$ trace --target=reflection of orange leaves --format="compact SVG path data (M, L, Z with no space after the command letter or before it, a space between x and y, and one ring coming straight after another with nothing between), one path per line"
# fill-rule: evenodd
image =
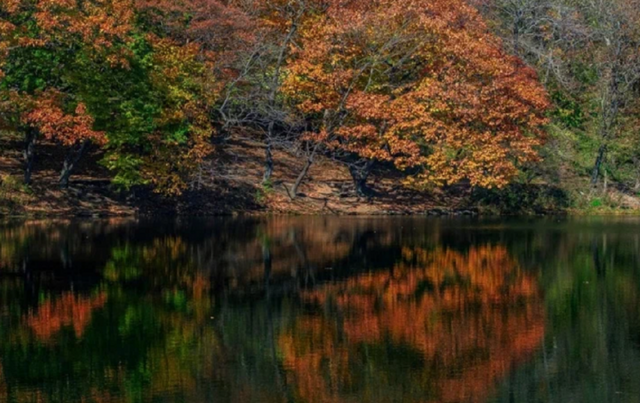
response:
M284 364L286 369L294 370L296 385L301 396L309 401L324 402L339 401L336 396L327 388L327 384L347 383L350 375L348 364L349 360L349 351L346 346L342 347L331 336L337 331L329 322L315 318L304 318L298 323L294 332L284 334L280 339L280 347L285 358ZM331 361L325 378L320 374L323 370L323 365L329 357ZM301 346L300 340L309 345Z
M211 286L210 280L201 273L196 273L192 282L191 287L193 298L196 300L203 298L209 290Z
M409 346L424 357L425 370L437 368L437 373L425 372L420 387L426 390L434 386L441 402L480 401L485 399L494 382L504 376L514 364L523 360L539 345L544 334L544 320L542 302L538 294L535 278L522 271L503 247L488 247L471 248L467 254L439 249L430 252L420 249L405 249L402 261L389 271L361 275L337 284L328 285L305 296L307 300L325 306L333 306L339 319L329 318L304 319L297 324L296 331L282 337L281 342L285 363L303 398L316 401L344 401L337 391L350 380L341 372L358 359L358 345L379 343L389 339L393 344ZM322 369L328 365L333 370L329 379Z
M80 338L83 334L84 330L91 320L92 312L96 309L103 307L106 301L107 297L105 293L101 293L94 297L88 297L77 296L70 292L64 294L61 298L54 300L48 299L38 308L37 312L29 312L27 319L27 323L38 339L45 342L50 341L52 337L64 327L68 326L72 326L75 332L76 337Z

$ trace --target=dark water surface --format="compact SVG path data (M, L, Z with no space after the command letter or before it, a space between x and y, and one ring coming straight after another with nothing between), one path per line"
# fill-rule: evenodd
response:
M33 221L0 223L0 402L590 402L640 402L640 219L434 220L422 218L279 218L159 221Z

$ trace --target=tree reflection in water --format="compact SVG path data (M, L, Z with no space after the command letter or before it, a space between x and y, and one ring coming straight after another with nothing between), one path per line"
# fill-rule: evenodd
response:
M66 292L57 299L46 298L39 306L36 312L30 310L26 320L27 324L38 340L45 343L51 340L52 337L64 327L73 327L76 338L81 339L87 325L91 322L92 311L102 308L106 301L106 294L102 292L93 297L89 297L77 296L70 292Z
M389 270L359 275L306 293L303 297L323 312L320 316L303 316L280 340L292 383L297 385L300 396L306 401L439 401L444 402L485 401L494 384L516 364L530 356L540 344L544 335L543 305L534 277L521 271L504 247L479 246L462 253L447 249L426 250L419 248L404 248L402 260Z
M277 217L236 220L150 222L126 220L44 221L0 224L0 402L145 402L149 401L368 402L472 402L495 401L542 402L559 395L562 401L633 401L640 393L640 246L633 225L600 227L591 223L541 224L405 219Z

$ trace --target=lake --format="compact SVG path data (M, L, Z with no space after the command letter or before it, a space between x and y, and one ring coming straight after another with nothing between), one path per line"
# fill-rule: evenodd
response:
M10 221L0 224L0 402L610 402L640 402L640 220L635 218L543 219L461 219L321 217L277 217L150 221L129 219Z

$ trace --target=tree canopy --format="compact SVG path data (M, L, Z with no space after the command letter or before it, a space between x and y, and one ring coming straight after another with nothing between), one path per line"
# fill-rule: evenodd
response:
M513 10L508 1L420 0L278 0L256 1L186 0L176 1L116 0L10 0L0 6L0 120L3 127L25 135L25 179L28 183L39 140L52 142L67 150L68 156L61 168L61 185L67 186L73 168L88 148L100 151L101 163L113 172L113 183L125 189L144 184L171 196L187 190L205 160L213 158L234 132L265 145L264 183L268 183L274 168L272 149L278 147L304 154L307 162L294 187L292 198L318 155L348 166L359 193L366 193L368 173L382 166L400 173L399 184L421 190L464 182L479 188L502 188L516 179L523 168L539 162L550 122L568 114L567 92L560 91L560 72L552 85L548 75L538 78L541 64L533 61L533 54L550 43L549 25L539 24L539 31L522 32L513 38L495 26ZM604 155L619 126L623 95L633 90L633 29L626 22L621 27L629 27L618 53L593 43L588 53L600 69L597 77L612 77L611 85L602 87L610 107L602 109L601 131L604 142L598 154ZM570 17L592 21L591 30L601 33L603 43L613 43L607 33L633 1L619 0L619 7L609 10L610 19L596 26L596 11L580 6ZM569 44L553 49L555 59L571 53ZM550 6L538 12L553 18L563 10ZM617 54L619 70L605 70Z

